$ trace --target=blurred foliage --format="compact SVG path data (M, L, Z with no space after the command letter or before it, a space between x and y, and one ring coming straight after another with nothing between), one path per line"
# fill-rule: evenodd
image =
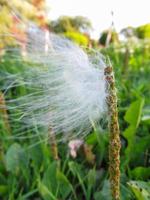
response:
M86 156L81 147L77 153L76 159L71 157L67 144L58 143L59 160L54 160L51 148L47 141L43 142L43 134L44 130L39 130L35 128L37 132L28 131L28 137L35 133L39 136L32 138L28 138L23 140L15 139L7 140L5 139L16 131L13 129L14 125L9 124L10 129L8 129L8 122L0 114L0 128L1 132L0 141L1 145L0 152L0 199L5 200L56 200L60 199L64 200L68 199L77 200L97 200L102 199L107 200L111 200L110 189L108 178L108 150L109 136L106 128L102 131L96 130L92 132L84 139L87 149ZM150 145L150 92L149 78L150 68L150 42L144 40L137 43L130 43L130 41L124 44L116 45L110 45L109 47L101 49L102 53L109 56L114 67L116 79L116 84L118 89L119 107L119 118L121 133L121 140L122 144L121 155L121 200L149 200L150 198ZM13 69L12 73L16 73L21 70L20 66L12 53L8 52L0 58L0 74L2 69L8 71ZM17 92L12 91L5 96L6 99L13 98L14 95L20 97L26 93L25 87L21 86ZM95 159L91 163L88 158L91 154ZM26 65L26 61L22 60L22 67ZM6 103L4 101L0 101L1 105ZM0 85L3 82L0 78ZM9 118L9 111L6 116Z
M66 16L62 16L55 20L50 22L49 26L50 30L56 33L62 34L76 43L80 45L87 46L90 42L90 37L89 33L91 29L92 31L92 26L90 20L85 17L80 16L72 17Z
M6 45L13 42L11 41L13 40L12 37L6 37L6 33L9 33L9 30L13 23L12 20L12 18L11 18L9 9L5 6L2 8L0 4L0 11L1 9L0 14L0 36L1 34L0 41L0 49L5 45Z
M0 36L1 34L0 41L0 49L7 45L13 45L13 44L15 40L11 35L12 34L14 34L14 37L19 35L20 38L24 38L25 30L25 25L23 21L26 20L31 20L38 24L38 25L43 26L46 22L46 20L43 13L40 13L45 10L44 4L45 6L45 0L32 0L24 1L26 0L21 1L15 0L7 1L9 0L1 0L0 3ZM10 34L10 38L9 36Z
M70 31L66 32L65 31L64 36L70 39L78 44L82 46L87 46L89 42L88 38L84 35L78 32L68 32Z
M99 42L100 45L105 46L106 46L112 43L118 43L119 42L119 38L118 33L114 30L107 30L102 32L98 42Z
M136 36L136 32L135 28L134 28L130 26L127 27L122 29L120 33L123 34L126 39L128 39Z
M147 25L140 26L137 28L136 29L136 33L138 38L142 39L146 38L150 38L150 24L145 24Z
M57 19L58 20L51 21L50 25L49 25L51 30L52 30L57 33L62 33L70 31L81 32L89 32L92 28L92 26L90 20L85 17L81 16L72 17L66 16L62 16Z
M142 25L138 27L137 28L133 27L130 26L125 28L121 30L121 32L125 37L126 38L137 37L135 38L142 39L149 39L150 37L150 24L144 24L146 25Z

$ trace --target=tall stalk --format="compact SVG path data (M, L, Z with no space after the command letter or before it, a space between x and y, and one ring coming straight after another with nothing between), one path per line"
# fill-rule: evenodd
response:
M9 121L8 117L8 113L7 112L5 99L3 94L0 90L0 114L2 117L2 119L4 123L6 129L9 134L11 133Z
M51 146L51 150L52 156L54 160L59 160L58 152L57 143L56 139L55 134L51 127L49 127L49 142Z
M120 150L121 146L120 137L120 133L118 119L117 99L115 84L115 80L113 72L113 68L110 66L109 66L105 68L105 73L107 84L107 90L108 94L107 99L108 108L109 116L109 130L110 134L109 150L109 168L110 184L112 196L113 200L120 200L120 156Z

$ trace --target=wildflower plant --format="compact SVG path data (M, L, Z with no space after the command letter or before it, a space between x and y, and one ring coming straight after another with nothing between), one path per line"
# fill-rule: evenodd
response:
M92 53L88 54L83 50L69 40L41 29L35 25L30 23L26 31L27 37L25 44L25 49L22 50L23 54L18 55L21 51L20 43L16 38L16 47L9 47L7 51L13 52L12 56L19 64L19 72L15 73L11 67L7 70L1 71L1 83L0 88L5 96L9 91L14 92L20 87L24 87L27 92L20 97L6 98L5 101L5 105L1 105L1 108L5 106L5 110L9 111L9 118L11 127L13 127L16 122L21 124L22 128L18 130L16 134L11 137L17 138L27 138L26 131L35 127L44 128L47 132L51 131L51 134L46 135L44 140L48 140L55 144L55 140L53 136L61 135L60 140L64 141L72 139L81 138L91 132L93 125L93 123L96 128L101 119L107 118L110 122L110 149L109 153L110 167L110 179L113 198L117 200L119 199L119 149L120 151L119 129L117 115L117 106L115 88L112 73L106 70L113 68L107 66L105 59L99 52L92 51ZM9 33L9 37L15 38L15 35ZM55 155L58 159L57 151ZM38 135L36 134L31 137L35 137ZM24 66L22 63L24 60Z

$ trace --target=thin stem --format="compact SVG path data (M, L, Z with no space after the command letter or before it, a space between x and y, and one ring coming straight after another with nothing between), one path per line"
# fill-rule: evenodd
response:
M9 122L8 117L8 113L7 112L5 99L3 94L0 90L0 113L2 116L3 121L6 129L9 134L10 134L11 131Z
M120 137L120 133L118 119L117 100L117 98L115 86L115 81L113 73L113 68L110 66L105 68L105 73L107 84L107 89L108 93L107 100L109 116L109 130L110 134L109 151L109 170L110 180L110 184L113 200L120 200L120 156L120 150L121 146Z
M49 128L49 139L50 137L49 143L50 141L52 155L55 160L59 160L58 154L58 150L57 145L55 134L52 129L53 128Z

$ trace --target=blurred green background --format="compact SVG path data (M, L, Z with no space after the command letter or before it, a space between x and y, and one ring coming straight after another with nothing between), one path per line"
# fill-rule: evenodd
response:
M46 6L44 0L36 0L20 1L14 0L14 7L21 15L22 19L32 20L42 28L58 34L63 35L80 45L85 49L91 47L101 52L106 56L109 56L115 71L118 98L119 120L121 132L121 140L122 144L121 155L121 200L150 200L150 98L150 24L143 25L139 27L126 27L118 34L115 30L115 26L101 32L98 40L91 39L89 32L92 28L90 20L81 16L72 17L68 16L61 16L59 19L51 21L45 15ZM108 177L108 149L109 137L107 128L103 133L94 131L87 136L84 140L84 144L78 151L75 159L70 154L68 144L57 144L57 147L59 159L55 159L53 150L47 141L42 143L43 138L42 134L38 134L40 130L36 130L39 137L22 140L12 139L7 141L5 138L12 135L15 130L14 126L9 122L9 111L1 108L0 111L0 199L5 200L106 200L110 200L111 198ZM0 76L3 70L9 71L11 66L16 74L20 70L18 61L14 57L12 52L7 52L6 48L15 47L15 42L7 33L13 33L19 41L26 42L26 36L23 28L20 29L21 22L14 15L12 18L11 7L7 0L0 0ZM8 94L12 99L14 95L19 97L26 93L25 88L20 87L16 95L13 91ZM5 98L2 91L0 91L0 105L5 106ZM120 40L120 33L124 36L124 40ZM26 61L22 58L22 65L26 65ZM27 133L32 136L32 131ZM0 79L2 85L1 76Z

